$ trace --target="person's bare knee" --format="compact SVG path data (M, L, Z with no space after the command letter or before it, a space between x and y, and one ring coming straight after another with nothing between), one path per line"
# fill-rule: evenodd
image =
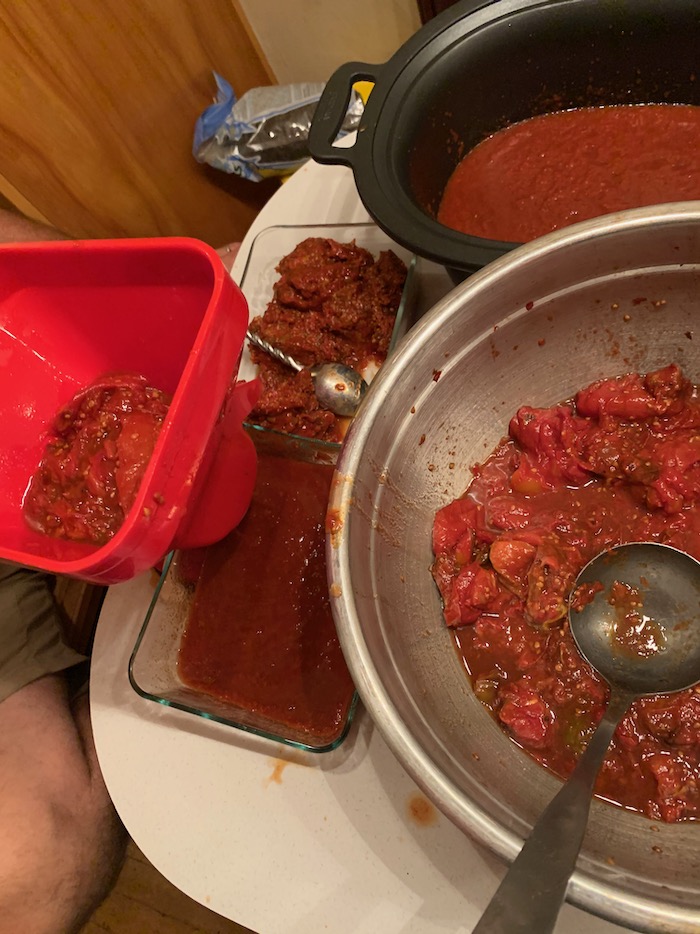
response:
M126 835L111 804L95 759L85 708L74 719L60 678L51 676L29 685L0 704L0 823L6 841L0 851L0 934L66 934L78 930L110 890L123 859Z
M13 795L13 802L18 808L4 825L9 830L7 843L0 857L0 931L9 934L67 934L77 931L103 899L112 884L117 863L113 847L102 845L114 831L106 826L101 830L105 815L85 814L76 819L75 809L45 798L39 799L33 794L25 795Z

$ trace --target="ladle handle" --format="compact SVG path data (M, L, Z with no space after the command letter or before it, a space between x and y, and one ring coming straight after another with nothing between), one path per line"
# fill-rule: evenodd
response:
M574 869L586 829L595 782L616 727L635 697L625 693L613 693L606 711L571 776L544 810L473 931L473 934L547 934L553 930Z
M304 369L303 365L292 357L257 334L247 329L246 334L247 339L257 347L267 353L274 358L285 364L298 372Z

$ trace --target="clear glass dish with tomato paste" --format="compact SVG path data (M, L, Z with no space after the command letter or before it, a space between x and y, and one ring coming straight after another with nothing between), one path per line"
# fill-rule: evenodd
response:
M372 222L363 223L271 226L262 230L253 241L239 285L247 301L252 328L305 365L324 362L344 363L358 369L369 383L385 359L418 318L415 255L395 242ZM294 399L293 409L300 409L299 395L312 395L311 383L305 387L304 377L245 345L239 372L240 379L261 376L264 389L259 413L254 410L248 422L307 438L312 436L339 444L350 422L324 413L304 411L303 425L296 417L287 422L282 414L269 415L270 410L288 392ZM330 241L339 249L307 251L306 257L298 253L311 241ZM269 398L265 387L270 374L279 390L280 399ZM369 253L374 262L368 266L352 257L355 249ZM405 277L401 286L396 284L397 265L403 265ZM270 331L265 331L268 308L275 318ZM370 343L364 347L362 333L372 335ZM328 314L333 319L330 325L322 323Z
M254 423L255 409L245 427L254 441L258 456L258 477L250 509L238 528L221 542L207 548L169 555L129 663L129 677L134 690L147 699L308 751L323 752L336 748L348 733L358 699L342 655L330 609L325 562L325 522L332 475L346 425L326 438L312 436L317 424L311 418L301 434ZM262 230L253 242L241 281L251 320L263 315L275 295L280 263L309 238L327 240L368 251L375 262L389 250L404 265L398 290L395 260L388 263L392 300L386 303L387 280L379 268L373 271L382 281L373 299L393 316L380 322L384 337L381 353L389 354L416 319L415 257L371 223L274 226ZM256 375L257 368L245 348L238 374L242 380ZM382 362L376 352L366 376L370 380ZM310 270L311 289L324 272L315 267ZM341 312L348 307L347 293L342 292ZM337 253L344 262L348 252L344 248ZM296 280L306 299L305 286ZM346 285L344 273L338 287Z
M343 657L330 610L325 563L325 532L326 510L338 445L249 426L258 454L258 476L251 506L240 526L221 542L207 548L169 554L129 662L129 676L133 689L145 699L310 752L328 752L338 747L348 734L357 704L356 692Z

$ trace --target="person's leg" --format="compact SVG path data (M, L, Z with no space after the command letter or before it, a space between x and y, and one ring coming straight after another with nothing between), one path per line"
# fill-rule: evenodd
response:
M69 703L64 677L50 674L33 682L0 703L0 820L4 841L0 851L0 931L9 934L66 934L77 931L109 892L123 860L126 835L114 811L99 770L92 741L86 695L80 697L73 708Z
M72 934L80 928L110 890L125 854L126 834L112 806L97 763L90 726L86 694L70 701L64 673L52 673L36 677L36 668L29 665L31 681L13 689L10 678L23 680L15 660L18 654L30 659L37 654L47 671L69 665L80 658L55 641L51 629L59 626L46 578L32 572L2 567L0 571L0 639L16 649L13 657L0 660L0 693L6 696L0 702L0 825L4 839L0 851L0 934Z

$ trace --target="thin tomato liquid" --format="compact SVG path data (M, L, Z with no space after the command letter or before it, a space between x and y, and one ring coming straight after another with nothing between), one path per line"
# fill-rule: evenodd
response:
M325 517L333 471L332 466L259 453L258 477L252 503L244 520L226 539L208 548L197 586L189 620L180 646L179 673L185 684L269 720L271 730L298 731L319 742L332 742L342 731L355 689L343 657L331 613L326 574L325 547Z

